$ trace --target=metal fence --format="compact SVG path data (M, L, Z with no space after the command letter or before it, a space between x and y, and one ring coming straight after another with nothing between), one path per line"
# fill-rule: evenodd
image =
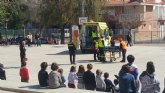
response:
M133 39L134 37L134 43L165 43L165 31L140 31L136 32L133 32L134 36Z
M130 31L132 35L132 40L135 44L146 43L165 43L165 31L132 31L134 30ZM127 40L127 37L129 30L122 31L124 30L121 29L116 29L113 31L113 35L115 39L119 39L117 38L121 37L125 40Z
M15 38L19 35L20 36L25 37L29 32L32 33L33 37L37 32L41 32L42 37L52 37L59 38L60 36L60 29L46 29L42 30L36 29L22 29L14 30L10 29L6 30L4 29L0 29L0 32L3 38L5 39L6 37L9 38Z
M55 38L60 39L60 29L46 29L42 30L36 29L25 29L27 30L21 29L17 30L13 30L7 29L9 30L1 29L0 28L0 32L3 38L5 39L6 37L9 38L15 38L19 35L23 37L27 35L29 31L30 32L31 32L34 37L35 33L40 32L41 32L43 38L44 37L51 37ZM131 31L132 37L134 43L165 43L165 30L164 32L162 31ZM111 29L111 34L113 35L116 40L120 37L121 37L125 40L127 40L127 37L129 30L117 29L116 28L113 32ZM70 31L67 32L70 34Z

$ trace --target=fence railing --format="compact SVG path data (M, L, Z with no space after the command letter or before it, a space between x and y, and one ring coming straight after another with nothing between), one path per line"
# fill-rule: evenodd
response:
M60 29L45 29L41 30L37 29L22 29L14 30L10 29L6 30L4 29L0 29L0 32L3 38L5 39L7 35L7 38L16 38L18 35L23 37L27 35L29 32L32 33L33 37L37 32L41 33L42 37L51 37L52 36L58 38L60 37Z
M42 30L36 29L28 29L24 30L24 29L13 30L7 29L9 30L1 29L0 28L0 32L3 39L4 38L5 40L6 36L8 38L15 38L19 35L22 36L22 37L27 35L29 31L30 32L31 32L34 37L35 33L40 32L41 32L43 38L44 37L51 37L55 38L60 39L60 30L58 29L45 29L41 31ZM132 41L135 43L165 43L165 31L131 31L132 37ZM127 37L129 30L117 29L116 28L113 32L112 30L110 31L114 33L111 33L114 37L116 40L120 37L124 38L123 39L123 40L127 40Z
M132 40L135 44L138 43L165 43L165 31L131 31L132 36ZM121 29L116 29L112 32L114 32L113 35L115 39L118 39L120 37L124 39L125 40L127 40L127 37L129 30L124 30L124 31Z

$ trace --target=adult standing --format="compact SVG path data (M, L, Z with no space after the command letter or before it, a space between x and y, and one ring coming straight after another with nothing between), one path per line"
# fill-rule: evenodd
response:
M68 45L69 52L70 58L70 62L71 64L75 64L75 60L76 52L75 54L76 48L73 42L70 42Z
M29 32L27 36L27 42L28 46L31 46L33 37L31 33Z
M114 50L115 46L115 42L114 37L111 37L111 41L110 42L111 48L113 48ZM112 52L112 56L114 57L114 62L116 59L116 58L115 54L116 56L115 52Z
M35 35L35 42L37 46L37 47L42 45L41 44L40 34L37 32Z
M123 65L119 73L119 93L137 93L136 90L136 85L134 76L129 73L129 65L125 64L127 65Z
M99 52L99 58L101 62L105 62L105 58L104 49L105 45L104 44L103 36L102 35L98 42Z
M97 39L95 40L94 41L94 61L96 61L98 59L99 61L99 57L98 50L99 52L98 45L98 39ZM96 58L97 56L97 59Z
M133 45L132 42L132 37L131 32L128 32L127 39L127 47L128 45L132 46Z
M125 62L126 57L126 53L127 47L125 43L122 39L123 38L119 38L120 46L120 50L122 53L122 60L119 62Z
M92 37L93 41L97 39L98 35L97 37L97 32L94 30L92 30Z
M141 93L159 93L160 91L160 83L158 79L157 78L154 73L155 71L155 67L152 61L150 61L147 63L147 67L146 71L143 71L139 78L142 86L141 91Z
M21 62L21 68L22 66L24 61L25 63L26 59L26 52L25 45L25 41L21 40L20 43L20 47L19 45L20 50L20 54Z

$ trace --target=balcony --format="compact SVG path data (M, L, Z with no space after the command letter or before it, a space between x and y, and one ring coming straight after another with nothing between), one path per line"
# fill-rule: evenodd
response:
M119 17L119 22L131 22L140 21L144 21L145 17L144 13L139 13L137 14L121 14Z
M165 17L165 16L163 17L158 18L158 23L159 21L160 25L164 25Z

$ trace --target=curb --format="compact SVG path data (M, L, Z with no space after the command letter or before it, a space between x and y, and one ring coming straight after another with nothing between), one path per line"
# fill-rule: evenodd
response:
M25 93L43 93L41 92L32 91L28 90L21 89L17 88L19 89L13 88L0 87L0 90L8 91L12 92Z

